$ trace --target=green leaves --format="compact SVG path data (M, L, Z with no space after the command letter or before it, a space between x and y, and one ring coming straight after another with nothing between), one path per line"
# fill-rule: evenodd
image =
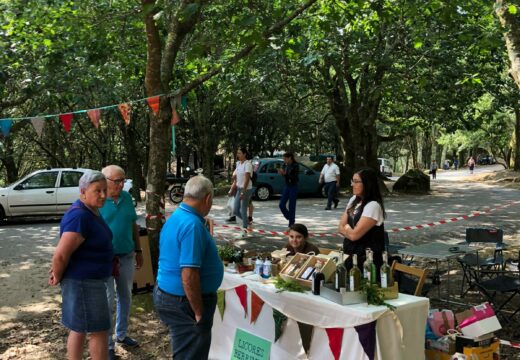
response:
M510 5L508 8L508 12L513 15L516 15L517 13L517 7L514 5Z

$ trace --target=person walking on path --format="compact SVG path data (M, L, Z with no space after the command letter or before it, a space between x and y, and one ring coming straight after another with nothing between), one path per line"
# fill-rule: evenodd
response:
M474 156L471 156L468 161L468 164L467 162L470 172L470 174L473 174L475 166L475 161L473 157Z
M143 267L143 258L139 235L139 227L136 222L137 218L131 195L123 189L125 178L125 171L117 165L109 165L101 170L107 180L107 198L105 204L100 210L101 215L110 228L113 234L112 242L115 256L119 258L119 275L108 279L107 292L112 321L113 315L114 300L116 300L115 326L112 326L109 336L109 359L114 359L114 343L113 334L115 329L116 342L127 347L138 347L138 342L127 335L132 297L134 270Z
M298 190L299 170L299 166L294 157L294 153L287 152L283 155L284 165L282 168L278 169L278 173L284 177L285 181L285 186L283 190L281 198L279 202L279 207L283 215L289 222L288 227L292 226L295 222L296 205ZM287 208L287 202L289 202L289 208Z
M454 169L457 170L458 170L458 167L459 163L457 158L454 158L453 163Z
M200 175L190 179L186 184L183 202L167 220L160 233L157 282L154 291L154 304L160 319L169 328L173 359L199 360L208 359L211 342L211 331L217 300L216 292L223 280L223 266L218 254L216 245L207 226L212 224L203 218L210 212L213 201L213 184L205 177Z
M327 195L327 205L325 210L331 210L332 203L334 203L334 208L337 208L339 201L337 197L337 190L340 186L340 171L339 167L335 164L332 156L327 156L326 163L322 169L319 179L320 183L324 183L324 188Z
M88 350L92 360L106 360L108 356L108 332L111 326L109 307L106 292L106 283L112 272L113 251L112 246L112 232L100 215L99 210L104 204L107 194L107 183L105 177L101 172L88 170L81 177L79 181L80 196L78 200L74 202L64 215L60 224L60 238L54 253L48 280L49 285L61 284L62 304L62 323L69 331L67 342L67 359L83 359L83 344L88 338Z
M248 154L247 150L244 148L239 148L237 151L237 162L235 172L235 179L233 184L232 184L230 192L236 187L234 205L234 215L242 221L242 227L243 231L242 236L247 236L249 224L248 215L248 208L253 191L252 186L252 181L253 167L251 161L247 160Z
M436 179L436 174L438 167L436 160L433 160L430 167L430 172L432 176L432 179Z

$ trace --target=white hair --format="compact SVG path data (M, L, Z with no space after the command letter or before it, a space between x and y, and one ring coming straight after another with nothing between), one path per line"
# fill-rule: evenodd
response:
M90 184L100 181L106 181L106 178L104 174L99 171L93 170L87 170L81 177L79 181L79 190L83 190L87 189Z
M209 194L213 195L214 190L212 182L207 178L202 175L191 177L186 184L184 192L184 196L192 199L201 200Z
M105 167L100 171L106 176L114 172L118 172L122 174L124 176L126 175L124 169L117 165L109 165Z

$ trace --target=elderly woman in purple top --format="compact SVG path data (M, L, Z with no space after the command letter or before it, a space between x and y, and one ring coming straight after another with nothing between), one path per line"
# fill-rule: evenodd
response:
M79 183L80 193L80 199L73 203L62 219L60 226L60 239L54 252L48 281L50 285L61 284L62 300L62 324L70 330L67 342L67 359L82 359L84 343L88 333L88 349L92 360L108 359L108 331L111 325L106 290L106 282L112 271L112 234L109 228L100 216L99 210L104 204L107 194L107 184L104 175L97 171L87 171L80 179Z

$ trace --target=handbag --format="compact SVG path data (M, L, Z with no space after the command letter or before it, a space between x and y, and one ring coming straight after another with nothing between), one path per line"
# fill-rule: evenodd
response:
M226 207L231 215L234 211L234 206L235 198L233 196L229 196L227 202Z
M449 310L442 310L440 311L432 311L428 317L427 321L432 331L436 336L440 337L446 335L450 329L455 329L455 319L453 311Z

